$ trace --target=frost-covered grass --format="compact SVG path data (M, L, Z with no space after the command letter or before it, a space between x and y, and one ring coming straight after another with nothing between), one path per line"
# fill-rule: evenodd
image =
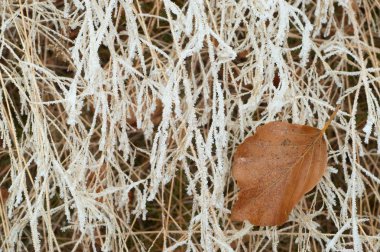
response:
M380 156L380 3L376 0L335 1L331 0L301 1L266 0L248 1L216 0L170 1L93 0L21 1L1 0L0 5L0 148L0 243L2 251L217 251L339 251L347 249L358 251L380 251L380 245ZM255 227L247 223L232 223L228 217L238 189L231 176L231 158L237 146L260 125L273 120L282 120L321 128L338 103L342 108L326 134L329 145L329 168L320 184L294 209L287 224L280 227Z

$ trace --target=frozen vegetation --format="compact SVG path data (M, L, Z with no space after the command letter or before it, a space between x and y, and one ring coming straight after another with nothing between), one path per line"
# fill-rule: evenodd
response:
M380 2L376 0L318 0L314 1L252 0L175 0L88 0L24 1L0 0L0 245L2 251L274 251L380 251L380 245L380 156ZM230 211L239 190L231 176L231 160L236 147L260 125L276 120L308 125L321 128L338 103L342 106L325 135L328 145L329 167L322 180L296 207L285 225L277 227L258 227L230 220Z

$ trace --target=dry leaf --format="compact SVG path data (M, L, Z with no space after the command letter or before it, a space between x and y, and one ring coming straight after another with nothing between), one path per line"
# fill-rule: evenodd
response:
M238 221L249 220L253 225L268 226L280 225L287 221L288 216L293 208L300 200L304 194L308 192L319 182L327 167L327 145L322 136L327 126L322 130L308 126L292 124L285 122L271 122L258 128L256 134L246 139L237 149L234 158L232 173L240 189L237 201L232 210L231 219Z

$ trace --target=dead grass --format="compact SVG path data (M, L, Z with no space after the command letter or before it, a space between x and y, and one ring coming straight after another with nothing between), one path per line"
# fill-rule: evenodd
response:
M379 142L380 128L380 4L377 0L351 1L340 4L330 1L316 1L309 4L277 1L182 1L114 1L89 1L81 7L80 1L17 1L3 0L0 7L0 248L4 251L237 251L312 251L352 249L358 251L379 251L380 171ZM231 157L237 146L261 124L274 120L284 120L321 128L338 101L342 108L326 135L329 142L329 170L319 185L305 197L292 213L289 222L280 227L254 227L247 223L235 223L230 221L228 212L236 198L237 188L230 174ZM314 29L308 34L308 24Z

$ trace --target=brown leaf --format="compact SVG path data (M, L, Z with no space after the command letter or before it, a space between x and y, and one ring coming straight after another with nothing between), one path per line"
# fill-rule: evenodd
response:
M326 126L321 130L309 126L292 124L285 122L271 122L258 128L256 134L246 139L237 149L234 158L232 173L240 189L237 201L232 210L231 219L238 221L249 220L253 225L268 226L280 225L287 221L289 215L294 206L298 203L305 193L309 192L320 180L327 167L327 145L322 136Z

